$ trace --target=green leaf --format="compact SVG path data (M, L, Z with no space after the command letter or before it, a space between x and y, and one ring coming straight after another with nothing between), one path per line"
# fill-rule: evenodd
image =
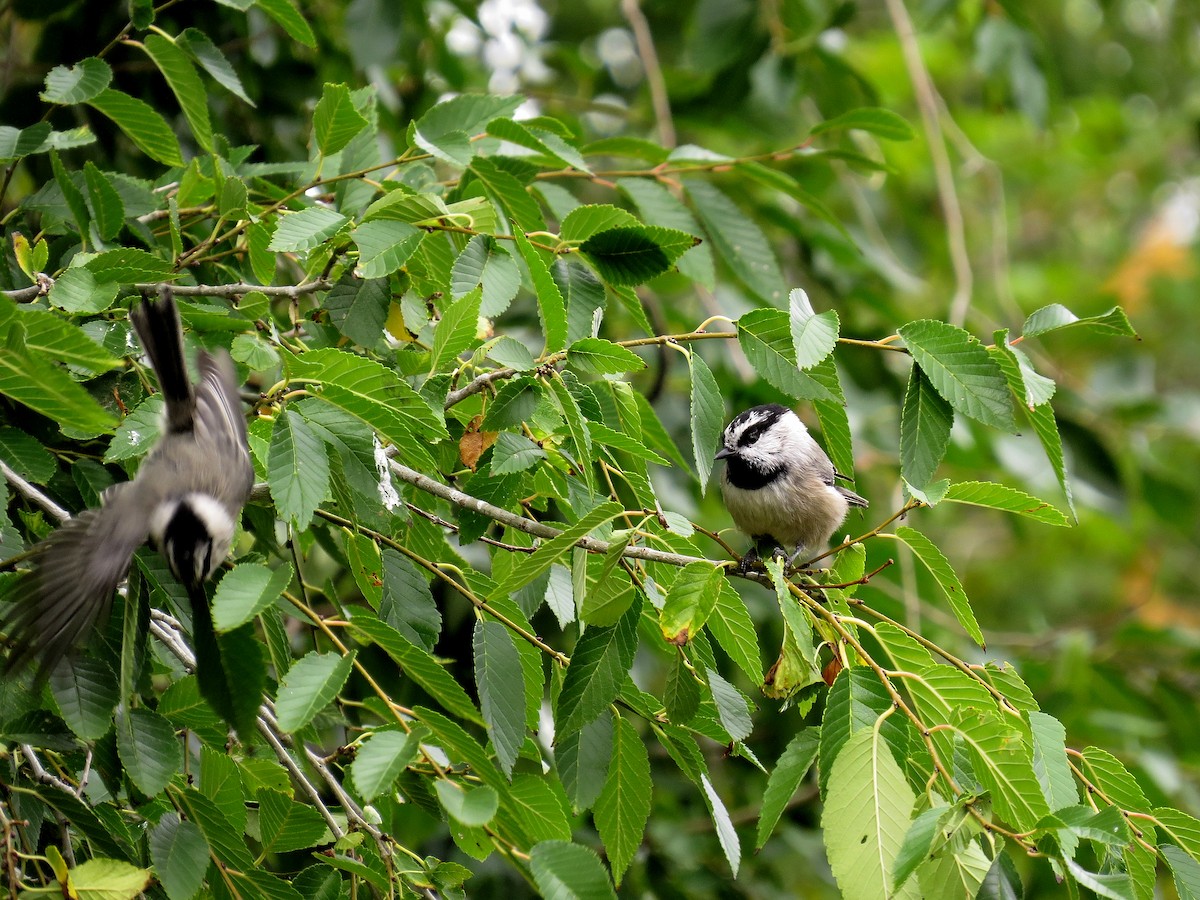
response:
M114 122L133 142L141 151L154 160L168 166L182 166L184 162L178 142L170 127L159 113L143 101L115 89L107 88L85 101Z
M1030 518L1047 525L1066 526L1070 524L1065 515L1047 502L1014 488L991 482L961 482L950 486L943 499L948 501L1005 511Z
M508 628L497 621L476 620L473 639L475 681L478 689L481 709L500 767L510 778L525 738L525 687L519 654Z
M1033 426L1046 454L1066 499L1073 520L1076 519L1073 495L1066 469L1062 440L1052 408L1048 403L1026 411L1026 415Z
M697 352L693 351L688 356L690 380L690 417L693 457L702 492L706 491L718 444L723 427L724 405L721 391L710 369Z
M699 709L701 698L696 676L688 666L686 657L681 651L675 657L667 674L663 692L663 701L669 718L673 723L684 725L693 718Z
M957 619L964 629L982 648L985 644L984 638L961 583L944 555L926 536L907 526L901 526L896 529L896 537L908 546L917 558L931 573L946 597Z
M317 47L315 35L304 16L291 0L255 0L255 4L265 12L281 26L291 38L309 48Z
M474 157L471 162L470 168L489 192L504 208L513 222L524 232L544 231L546 226L539 207L534 198L530 195L522 181L487 157Z
M814 310L805 291L796 287L789 293L789 319L792 341L799 368L806 370L816 366L832 353L837 343L840 325L837 313L831 310L818 314Z
M522 829L534 843L544 840L570 840L571 832L568 804L562 787L551 779L544 778L539 774L519 774L513 780L507 806L520 824Z
M795 398L836 402L838 398L812 374L801 371L797 365L788 314L778 309L760 308L744 314L736 323L739 343L754 369L774 387Z
M325 446L302 417L290 409L286 409L277 417L272 433L267 464L269 484L279 517L298 530L306 529L315 511L324 500L329 490L330 469Z
M354 760L350 766L350 773L356 789L365 801L369 803L379 796L389 792L397 779L407 766L415 760L420 751L418 732L380 731L370 736L359 746Z
M901 327L899 332L912 356L938 392L956 410L983 423L1010 433L1015 431L1012 399L1004 375L999 366L979 341L963 329L943 322L928 319L911 322Z
M120 283L169 281L176 277L172 261L137 248L124 247L100 253L87 260L83 266L93 274L97 282L111 281Z
M703 232L690 211L668 188L651 178L619 178L616 183L619 190L629 196L637 208L642 218L647 224L669 228L700 238ZM684 253L677 261L678 270L687 277L711 289L715 286L714 264L711 246L707 243L700 243Z
M248 818L241 776L237 765L233 759L226 755L223 748L219 751L208 745L203 745L200 752L200 790L218 808L237 832L244 830ZM193 676L190 692L198 701L199 697Z
M1107 751L1097 747L1086 747L1076 764L1081 769L1086 780L1096 787L1100 793L1111 803L1125 810L1132 812L1147 813L1151 812L1151 806L1143 790L1131 773L1117 758Z
M734 877L736 880L740 864L740 841L730 816L723 802L713 786L707 774L701 773L700 780L702 789L713 820L718 839L729 863Z
M113 414L98 405L91 395L68 375L64 369L42 359L9 349L0 348L0 393L59 423L60 427L68 428L84 437L91 437L110 432L116 424Z
M93 857L72 868L66 880L70 887L54 881L45 890L61 896L131 898L139 896L150 885L154 877L149 869L139 868L121 860Z
M519 372L526 372L536 368L536 362L531 352L527 346L514 338L507 335L502 335L488 342L487 356L501 365L509 367Z
M109 732L113 720L113 711L118 701L118 687L111 668L103 660L91 655L80 655L69 665L61 665L52 671L49 683L61 716L71 730L84 741L97 741Z
M88 193L93 220L100 237L105 240L112 240L120 232L125 214L121 197L106 176L89 160L84 167L84 178Z
M492 449L491 473L497 476L525 471L537 464L539 460L546 458L546 452L534 442L523 435L511 432L500 432Z
M490 596L498 597L509 596L537 578L571 549L577 542L599 526L612 520L623 512L623 505L610 501L600 505L571 525L567 527L557 536L544 542L526 561L524 565L515 569L501 582L496 585Z
M497 118L488 123L487 130L493 136L529 149L548 157L560 166L566 168L576 168L585 173L591 173L585 161L578 151L561 141L547 141L556 136L546 132L530 128L509 118Z
M646 365L645 361L634 352L622 346L600 338L583 338L572 343L567 349L567 366L583 376L599 376L643 370Z
M252 107L256 105L245 92L240 79L220 48L202 31L190 27L183 30L176 38L175 43L193 58L215 81Z
M326 294L322 306L333 324L342 334L359 345L370 348L377 344L383 333L391 303L391 293L388 281L385 277L361 279L348 275L342 279Z
M615 625L604 627L590 626L576 644L555 707L556 734L559 739L582 728L597 718L615 699L630 669L637 646L637 626L642 604L634 602Z
M326 207L314 206L278 218L278 225L268 246L268 250L289 252L304 251L316 247L337 233L350 219Z
M169 721L150 709L141 707L130 710L120 709L117 718L117 750L126 773L141 792L151 797L161 792L183 764L182 748Z
M482 131L492 119L510 115L523 100L519 96L504 97L482 94L461 94L432 106L417 122L413 131L413 138L417 146L441 160L459 168L468 167L474 155L474 147L468 137Z
M738 742L744 741L750 734L753 728L747 698L733 685L714 669L707 672L708 681L721 725L733 741Z
M1197 900L1200 896L1200 864L1191 856L1181 849L1172 845L1162 845L1158 849L1171 871L1180 900Z
M467 789L455 782L439 778L434 785L437 796L443 807L451 817L469 827L481 827L488 824L495 815L499 807L499 796L494 789L486 785L482 785Z
M882 897L907 898L921 896L911 880L894 892L891 871L911 822L910 816L916 797L878 728L865 728L850 736L832 764L822 819L826 848L831 868L843 895L850 898Z
M49 155L56 183L60 189L71 213L72 219L80 234L82 242L85 248L89 241L88 237L90 218L86 203L82 194L62 163L58 153L52 149Z
M263 853L286 853L332 842L332 837L321 814L311 806L297 802L285 793L269 789L257 790L257 794Z
M816 727L802 727L790 741L770 774L763 796L759 814L756 836L756 850L761 850L816 759L819 745L820 729Z
M160 437L165 405L160 392L146 398L126 416L116 430L104 457L105 463L122 461L140 456L149 451L157 442Z
M115 300L119 292L118 284L110 281L99 282L87 268L75 267L66 270L56 281L49 294L49 300L52 305L71 313L97 313L109 308Z
M148 844L155 875L171 900L190 900L199 890L210 862L208 846L200 829L193 822L182 820L177 812L172 811L163 815L149 833Z
M198 144L206 151L211 151L213 135L207 104L207 92L188 55L170 39L158 33L150 33L144 38L143 47L162 73L175 96Z
M602 790L610 763L613 743L614 717L609 709L604 709L598 717L577 731L555 737L555 763L566 794L572 806L579 810L590 808Z
M514 237L516 245L530 272L538 305L539 315L545 336L545 353L557 352L565 347L567 340L567 323L566 308L562 295L550 274L549 269L537 250L522 232L516 230Z
M918 867L929 860L931 850L944 820L953 814L953 808L945 805L939 805L923 811L911 824L897 853L893 867L893 880L896 887L901 887Z
M2 426L0 430L0 458L20 475L37 484L45 484L58 471L55 459L37 439L23 430L9 426Z
M0 334L7 338L11 333L10 326L20 326L24 331L25 351L42 353L69 366L94 374L100 374L120 366L121 362L81 329L48 310L25 305L19 308L10 301L0 300ZM71 272L86 272L86 270L67 270ZM7 318L8 313L16 314L11 319Z
M45 89L40 95L41 99L49 103L70 104L86 102L97 96L108 87L112 78L112 71L107 62L95 57L88 57L71 67L59 65L50 70L45 79Z
M953 410L932 385L920 366L912 365L901 411L900 437L901 475L908 484L922 490L930 483L948 448L953 420Z
M600 232L620 228L637 228L641 223L628 211L612 205L604 204L580 206L573 210L562 219L559 236L564 241L572 243L582 243Z
M616 286L636 286L666 272L681 255L696 244L699 239L684 232L653 226L638 225L611 229L597 233L582 243L579 248L580 252L606 281Z
M223 576L215 591L212 603L214 623L217 630L223 632L232 630L251 620L275 602L290 583L293 575L291 566L285 563L274 569L256 563L242 563L235 566Z
M652 783L650 766L645 744L627 719L619 717L615 720L613 750L607 778L595 805L594 814L596 825L605 848L611 870L618 886L624 873L641 843L651 809Z
M361 634L364 639L381 647L403 669L404 674L437 700L449 713L467 721L483 724L479 713L461 685L430 653L407 639L400 632L383 622L365 609L356 609L351 628Z
M381 554L383 584L379 608L380 617L414 644L432 652L441 629L441 616L427 580L408 559L392 547L385 547Z
M577 473L589 489L594 487L593 461L594 457L587 421L577 399L568 387L563 375L556 373L548 381L551 393L556 404L563 417L574 446Z
M235 830L212 800L194 788L183 788L173 785L169 790L170 796L180 808L181 815L198 826L209 846L213 855L224 864L234 866L242 870L253 869L255 864L243 838L241 829Z
M373 360L331 348L306 352L299 356L281 351L285 373L289 378L323 385L315 396L360 420L378 432L382 438L403 448L418 438L435 441L448 436L442 416L406 382L401 380L394 371Z
M332 702L344 685L352 669L355 658L354 652L343 655L335 652L321 653L312 651L292 665L281 681L276 702L276 711L279 727L282 731L290 733L305 727L327 706Z
M359 250L359 268L364 279L383 279L402 268L417 249L425 235L423 231L407 223L396 220L381 219L359 224L350 235Z
M1033 735L1033 767L1051 812L1057 812L1067 806L1073 806L1079 803L1079 790L1067 761L1067 731L1054 716L1030 709L1030 729Z
M535 845L530 852L530 869L540 894L548 900L602 900L616 897L608 876L595 852L584 846L563 841L544 841Z
M757 685L762 684L762 666L756 628L743 600L727 581L723 580L719 586L716 603L706 622L709 631L732 661Z
M713 611L719 595L719 586L725 579L724 569L706 561L696 561L688 564L680 570L667 593L660 615L660 626L664 637L668 642L680 645L687 643L703 626Z
M816 135L833 131L854 129L869 132L886 140L897 141L913 140L914 132L911 125L899 115L887 109L871 107L860 107L819 123L811 129L811 134Z
M328 156L339 152L361 131L368 126L368 122L355 107L348 87L344 84L324 83L322 95L313 112L313 132L320 154Z
M477 286L482 286L480 314L487 317L498 316L506 310L519 290L521 282L520 270L514 258L507 248L490 235L476 235L470 240L456 259L451 272L451 284L453 296L458 298L473 291Z
M743 213L738 206L712 184L696 179L687 179L685 189L718 253L735 274L752 293L773 306L782 305L785 295L784 278L770 242L757 224Z
M1014 725L1002 718L1000 713L984 709L974 710L965 707L956 714L956 730L969 751L975 775L990 794L996 814L1010 825L1023 831L1031 829L1050 811L1035 774L1031 751Z
M1025 337L1039 336L1060 329L1075 326L1083 326L1095 329L1110 335L1136 337L1137 335L1123 309L1116 307L1098 315L1081 318L1060 304L1051 304L1037 310L1029 315L1025 321L1022 331Z
M498 768L494 765L482 746L457 723L438 712L419 706L414 709L417 720L426 726L434 736L429 742L438 745L453 759L465 762L479 780L491 787L503 797L507 794L508 782ZM472 721L479 721L476 714Z
M482 291L476 288L452 303L445 311L435 329L431 354L431 374L453 368L452 362L475 342L478 328Z
M875 727L881 716L892 706L892 699L873 671L864 666L852 666L841 670L829 692L822 721L818 759L818 782L822 798L826 797L832 766L850 735ZM885 738L893 739L898 728L885 720L882 728L893 728L892 735L885 734Z

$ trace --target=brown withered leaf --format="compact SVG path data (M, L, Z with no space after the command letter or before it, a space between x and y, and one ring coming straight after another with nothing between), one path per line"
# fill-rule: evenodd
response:
M479 459L485 451L495 443L497 436L497 432L486 432L478 430L482 420L482 416L476 416L469 424L467 430L459 441L460 460L474 472Z

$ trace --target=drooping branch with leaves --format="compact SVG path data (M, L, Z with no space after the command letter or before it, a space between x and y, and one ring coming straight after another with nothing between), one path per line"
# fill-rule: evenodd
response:
M861 144L913 137L903 117L868 105L823 119L791 147L739 157L621 135L588 140L568 117L515 118L523 97L464 92L400 121L374 88L328 82L314 92L306 158L265 158L226 139L210 116L210 86L250 102L230 57L204 31L136 2L133 20L98 55L57 66L44 76L42 121L0 126L5 242L0 268L0 458L10 500L0 530L5 604L20 604L29 550L69 513L97 505L106 486L129 478L156 439L163 404L130 330L129 311L141 295L172 284L190 343L228 349L243 375L256 484L232 557L209 589L226 678L253 730L231 728L199 695L187 597L155 553L139 552L109 621L45 687L17 679L0 686L0 871L10 893L34 886L172 897L466 896L483 861L499 859L519 889L560 896L611 896L623 884L646 889L672 840L655 818L692 807L732 878L790 814L819 820L829 867L844 897L1018 896L1026 856L1072 886L1110 897L1152 897L1160 862L1182 886L1200 881L1200 821L1154 801L1112 751L1074 747L1013 666L992 656L955 563L956 547L926 535L923 518L977 508L1052 528L1072 525L1076 513L1049 373L1056 332L1070 329L1094 343L1135 336L1123 310L1082 317L1055 303L986 334L923 315L860 332L817 299L831 292L798 278L738 195L763 191L818 227L832 252L855 247L852 233L812 187L811 171L887 171ZM872 495L872 516L846 522L847 536L788 569L779 560L739 573L740 542L704 495L721 429L739 398L765 392L810 412L834 465ZM1050 501L1006 483L982 460L969 480L939 476L955 435L1010 434L1031 430L1060 494ZM896 386L865 451L844 373L848 364ZM966 643L907 618L885 587L903 573ZM312 48L318 37L288 1L260 7L292 41ZM171 119L136 95L147 78L172 97ZM782 752L763 759L764 734L784 735ZM142 58L154 72L123 73L116 60ZM754 784L750 815L729 805ZM101 154L98 131L121 150ZM59 129L65 112L88 124Z

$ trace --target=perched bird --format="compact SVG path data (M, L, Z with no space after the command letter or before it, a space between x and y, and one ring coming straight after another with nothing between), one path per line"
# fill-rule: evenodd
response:
M723 432L721 449L715 455L727 463L721 481L724 501L737 527L751 536L756 547L742 560L744 571L757 559L758 551L769 539L775 543L768 552L784 551L792 561L806 548L813 550L823 547L845 518L850 506L868 507L867 501L853 492L834 483L839 476L829 458L812 437L795 412L777 403L753 407L736 416Z
M143 300L131 313L132 322L158 379L165 406L163 434L132 480L106 489L101 507L80 512L35 548L33 570L12 595L17 601L3 628L12 646L3 668L9 674L36 660L39 681L106 619L117 587L126 574L134 551L149 538L187 591L192 607L197 654L217 646L211 615L202 585L228 555L240 511L250 492L254 475L247 448L247 433L231 360L226 353L198 353L199 384L193 389L186 370L179 313L170 288L163 287L157 300Z

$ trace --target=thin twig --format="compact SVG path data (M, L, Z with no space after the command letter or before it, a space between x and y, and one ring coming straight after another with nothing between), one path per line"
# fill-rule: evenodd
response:
M672 149L676 144L676 135L665 81L654 43L652 32L638 0L622 0L621 9L633 32L645 74L657 125L661 146Z
M940 124L936 91L920 53L913 24L903 0L886 0L887 8L899 41L920 112L938 187L938 193L947 227L947 242L955 277L955 288L948 319L952 324L961 325L965 320L971 301L973 276L966 244L964 220L955 185L951 164Z
M71 517L70 513L56 503L12 469L4 462L0 460L0 472L19 494L36 504L59 521L65 521Z

